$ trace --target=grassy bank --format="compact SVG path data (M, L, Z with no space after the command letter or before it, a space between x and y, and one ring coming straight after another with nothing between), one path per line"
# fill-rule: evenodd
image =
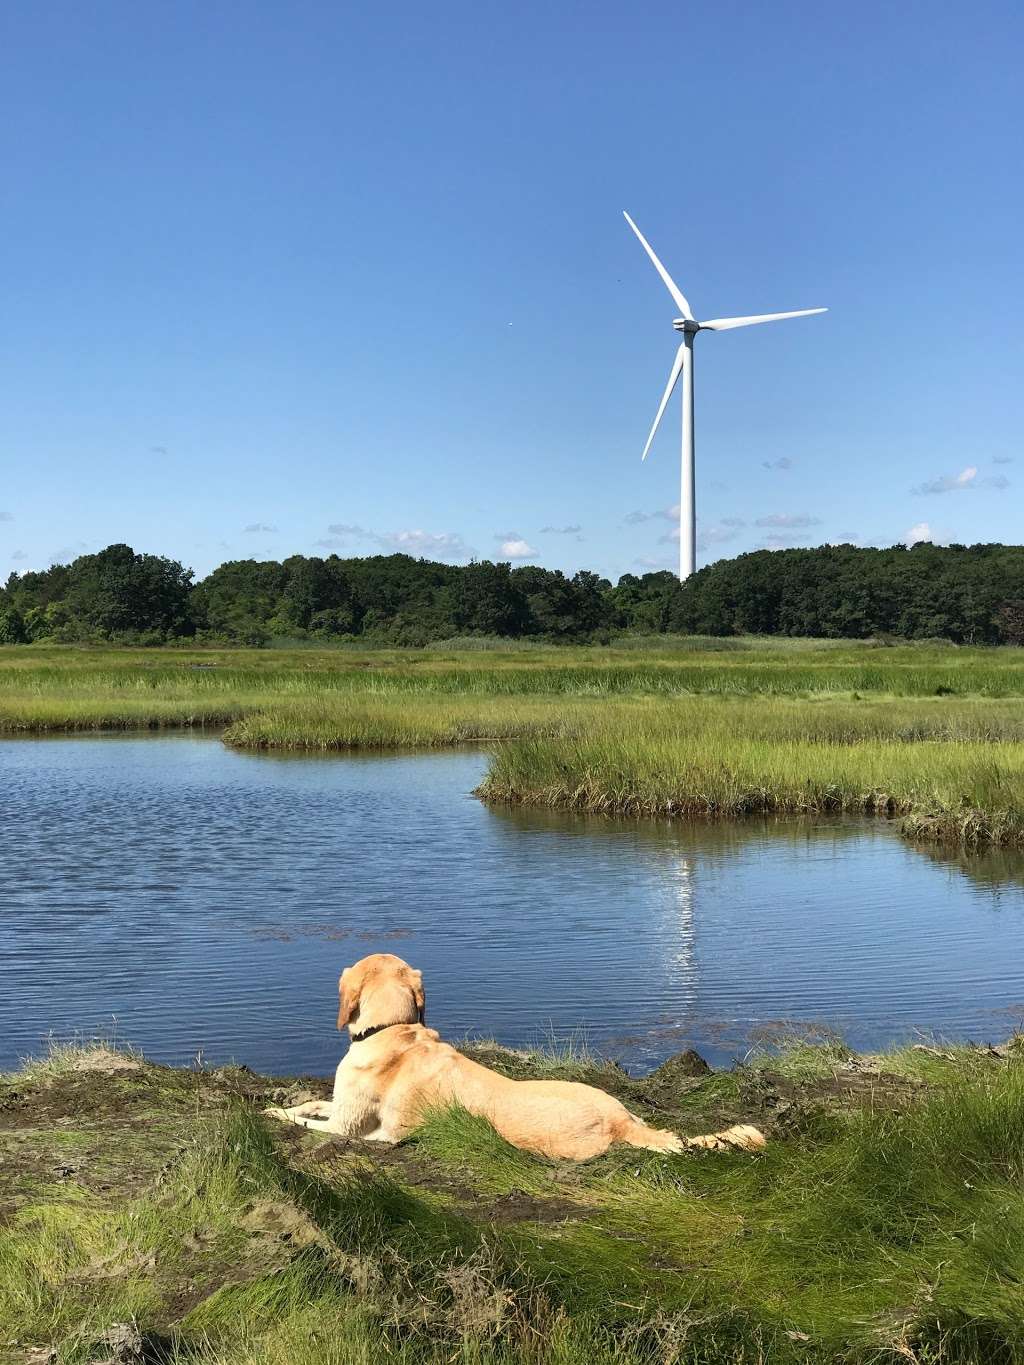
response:
M603 714L557 738L535 736L497 747L480 793L487 799L631 815L670 815L698 818L736 817L753 813L856 812L902 816L907 833L943 840L1011 845L1024 841L1024 749L1020 746L1021 718L1017 706L822 702L807 704L747 700L715 705L699 702Z
M661 642L660 647L437 649L418 651L239 651L0 649L0 734L196 726L226 727L226 742L244 748L314 750L492 743L494 759L481 792L488 799L623 813L729 817L756 812L863 811L900 816L907 832L919 838L1013 846L1024 843L1024 710L1024 650L741 640Z
M659 1157L628 1150L579 1166L544 1161L509 1148L485 1124L458 1113L434 1116L413 1140L396 1149L329 1141L261 1119L262 1105L327 1093L325 1081L270 1081L240 1069L177 1071L105 1051L67 1052L0 1081L0 1360L11 1362L113 1360L179 1360L211 1365L377 1362L619 1362L623 1365L730 1362L980 1362L1024 1362L1024 1059L1019 1048L909 1050L860 1059L833 1045L797 1049L726 1073L701 1074L682 1056L641 1081L585 1057L561 1061L481 1047L486 1061L513 1075L559 1074L600 1084L661 1125L693 1134L742 1118L764 1126L772 1141L765 1153Z

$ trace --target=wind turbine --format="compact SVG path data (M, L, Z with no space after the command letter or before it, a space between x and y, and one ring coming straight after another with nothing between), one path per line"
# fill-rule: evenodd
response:
M694 439L693 346L695 335L701 330L722 331L756 324L826 312L825 307L770 314L716 319L700 322L694 318L690 305L628 213L624 211L624 217L643 247L682 314L673 321L673 328L684 335L673 362L668 381L642 455L645 460L673 391L681 375L683 379L682 412L679 581L683 581L696 570L696 541Z

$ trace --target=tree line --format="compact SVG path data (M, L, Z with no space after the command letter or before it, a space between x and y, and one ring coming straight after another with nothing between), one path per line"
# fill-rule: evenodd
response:
M261 646L279 641L338 643L360 639L371 645L417 646L462 636L496 636L561 642L604 641L619 633L791 636L941 638L960 643L1024 643L1024 546L990 545L939 547L925 542L909 548L863 549L848 545L748 553L709 565L681 585L670 571L623 575L616 584L584 569L570 576L556 570L483 561L457 566L396 554L357 558L291 556L283 561L236 560L222 564L200 582L181 562L116 545L40 572L12 573L0 593L0 644L32 642L158 644L185 641Z

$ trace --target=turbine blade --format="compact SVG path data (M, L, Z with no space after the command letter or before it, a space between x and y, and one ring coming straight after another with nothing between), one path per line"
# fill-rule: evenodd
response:
M678 348L664 393L642 454L642 462L646 458L670 398L685 364L687 348L685 341Z
M717 319L700 323L700 328L719 331L779 320L822 313L829 310L826 308L811 309L760 315Z
M685 319L693 320L693 313L687 300L673 280L635 223L627 212L623 211L625 219L639 240L649 257Z

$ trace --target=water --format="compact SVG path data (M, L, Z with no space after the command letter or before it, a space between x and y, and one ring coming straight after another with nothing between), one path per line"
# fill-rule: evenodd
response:
M573 1036L641 1071L684 1046L695 1046L714 1062L726 1063L757 1039L792 1024L836 1027L856 1047L870 1049L924 1030L951 1037L1000 1038L1024 1016L1024 857L947 857L910 848L885 824L860 822L764 823L694 826L488 809L469 796L487 762L481 753L311 759L234 753L212 738L73 738L0 742L0 1069L41 1050L47 1035L113 1034L168 1062L237 1060L261 1071L329 1073L342 1047L333 1027L340 968L373 950L394 951L425 971L428 1020L450 1039L475 1033L517 1046Z

